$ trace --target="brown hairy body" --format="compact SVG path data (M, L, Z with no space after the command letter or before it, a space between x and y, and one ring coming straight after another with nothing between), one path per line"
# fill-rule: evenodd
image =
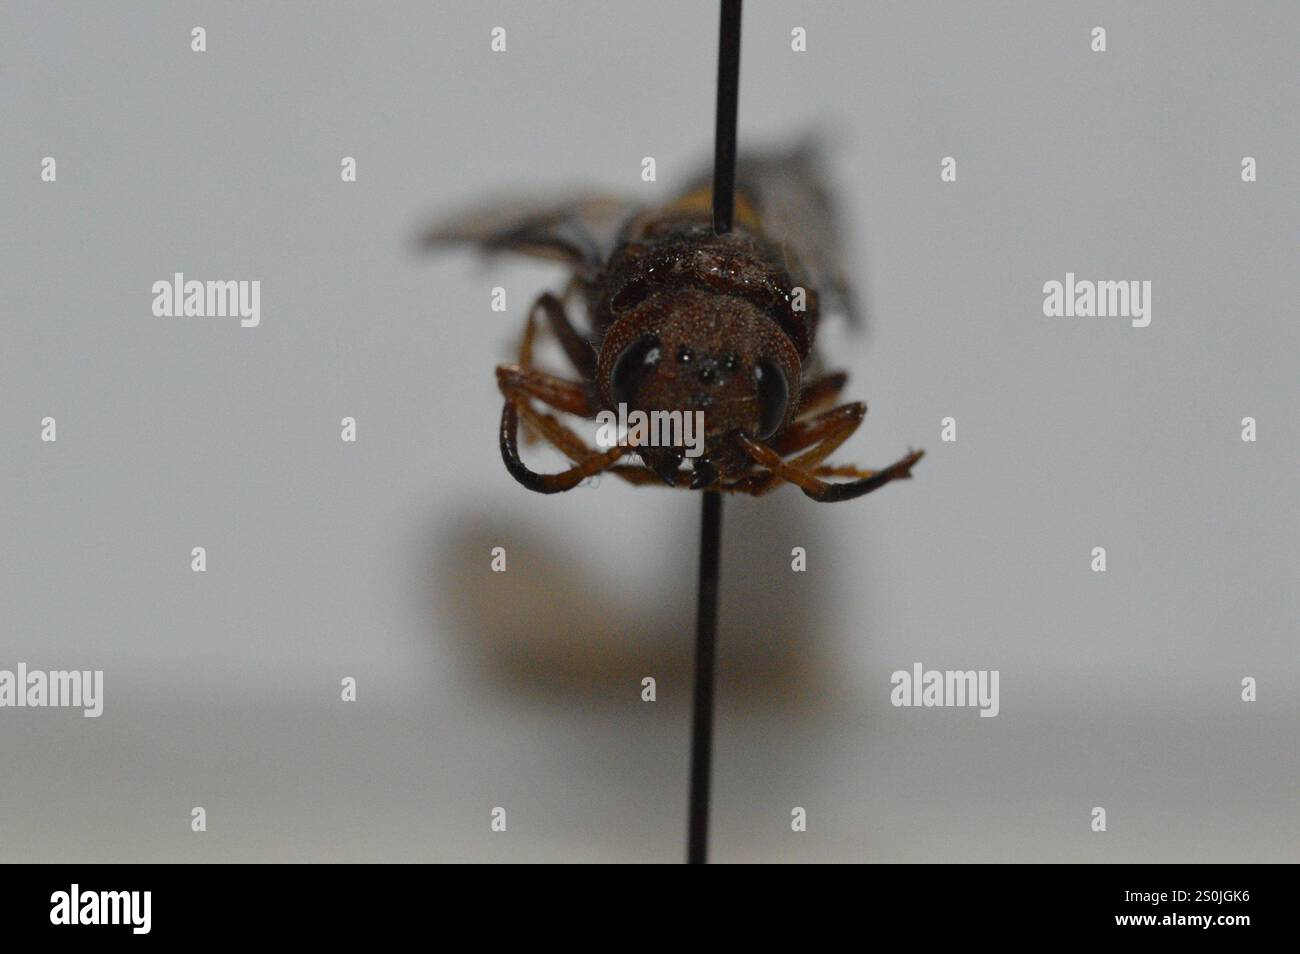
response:
M815 285L824 284L845 310L851 310L847 285L827 250L837 247L826 235L795 237L799 216L831 220L828 201L812 170L812 156L804 150L771 160L757 159L740 165L734 230L720 236L711 230L709 187L693 188L662 210L631 211L617 203L588 200L560 208L482 216L434 233L429 242L469 241L489 250L510 250L564 261L574 272L563 298L545 292L530 310L517 362L496 369L505 402L498 436L507 470L524 486L543 493L562 492L599 473L611 473L627 481L760 495L787 481L820 502L852 499L909 474L922 452L912 452L880 472L826 464L825 459L857 429L867 410L860 401L833 406L848 377L842 372L823 373L813 351L821 304ZM616 410L698 413L704 424L703 452L689 457L682 447L627 443L595 450L540 404L585 419ZM573 465L557 474L541 474L527 467L518 453L519 418L568 457ZM533 347L541 319L560 342L579 380L562 379L533 367ZM570 320L566 304L575 298L585 305L587 329L579 330ZM602 241L601 224L616 226ZM642 466L625 462L634 453Z

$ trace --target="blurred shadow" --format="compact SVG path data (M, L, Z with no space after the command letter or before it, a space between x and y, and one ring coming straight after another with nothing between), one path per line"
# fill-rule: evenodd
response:
M573 695L627 698L629 685L638 685L644 675L689 686L693 667L697 556L684 560L671 553L645 568L646 588L632 594L600 577L598 570L558 549L538 534L525 531L501 509L475 513L467 500L463 519L432 541L434 619L451 613L453 625L439 631L467 634L458 651L482 677L487 688L571 704ZM834 677L826 605L833 599L831 573L792 571L791 548L799 545L812 554L825 553L827 509L805 499L790 487L758 500L729 496L724 513L718 668L720 685L728 701L761 706L810 706L825 697ZM516 560L493 586L484 586L482 563L463 559L465 553L486 553L503 538L513 540L512 552L528 552L527 569ZM697 539L700 518L700 497L683 494L676 518L682 539Z

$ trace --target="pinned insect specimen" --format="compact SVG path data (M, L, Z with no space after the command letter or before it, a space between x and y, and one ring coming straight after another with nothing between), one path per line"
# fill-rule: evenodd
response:
M737 171L733 230L717 235L711 226L711 186L706 178L664 208L645 210L614 200L587 198L546 209L505 208L471 216L427 235L429 248L457 242L561 261L573 270L564 294L542 293L529 313L516 363L497 367L497 380L505 401L498 435L505 466L521 485L544 494L567 491L589 477L608 472L634 484L665 483L673 487L761 495L788 481L817 502L850 500L910 474L923 452L914 451L880 471L824 462L861 424L867 409L860 401L833 406L848 378L843 371L825 371L813 348L822 302L853 317L852 300L838 257L832 204L819 179L814 150L803 147L784 154L740 160ZM613 410L703 414L703 452L689 458L682 446L623 441L596 450L550 411L591 419ZM537 473L520 458L520 419L573 462L559 473ZM534 367L533 352L541 320L554 333L579 379L561 378ZM586 310L582 329L569 318L569 306L579 300Z

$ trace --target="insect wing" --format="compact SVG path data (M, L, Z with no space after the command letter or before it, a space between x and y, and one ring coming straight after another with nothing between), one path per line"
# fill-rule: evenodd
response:
M826 185L820 149L814 142L807 142L787 151L741 155L737 167L737 221L743 221L742 210L748 205L766 237L785 252L799 267L797 271L818 293L823 311L835 311L845 314L852 324L859 324L852 288L843 264L843 236L832 193Z
M623 200L603 196L581 195L564 202L542 206L521 202L510 202L479 209L437 225L422 236L421 245L430 249L450 244L472 244L487 252L510 252L565 263L584 276L594 275L602 267L614 244L620 227L637 208Z

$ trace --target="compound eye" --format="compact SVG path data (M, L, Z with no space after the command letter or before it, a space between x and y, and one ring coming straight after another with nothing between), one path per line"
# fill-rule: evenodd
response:
M765 359L755 366L755 376L758 387L759 427L758 440L767 440L777 431L784 419L789 405L789 386L785 373L777 363L769 359Z
M641 384L658 363L660 356L660 341L651 333L640 337L624 348L615 361L611 373L611 393L616 404L630 404Z

